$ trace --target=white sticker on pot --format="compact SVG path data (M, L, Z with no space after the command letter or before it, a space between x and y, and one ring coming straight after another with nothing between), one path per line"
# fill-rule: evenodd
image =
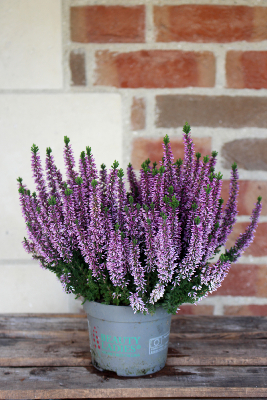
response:
M149 342L149 355L157 353L163 350L167 347L168 347L169 336L169 332L155 338L150 339Z

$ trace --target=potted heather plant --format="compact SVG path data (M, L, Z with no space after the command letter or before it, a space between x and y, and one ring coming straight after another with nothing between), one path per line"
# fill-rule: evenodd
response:
M127 170L129 190L125 187L124 173L116 160L108 172L103 163L98 174L90 146L80 153L79 172L75 171L75 163L69 138L65 136L64 156L67 178L65 182L55 164L51 148L46 149L46 165L47 185L44 178L37 145L32 146L32 169L38 192L31 193L18 177L21 207L26 222L28 238L24 238L23 245L26 251L39 261L41 266L56 274L67 293L73 293L84 298L84 306L88 315L90 344L93 365L97 368L115 371L119 375L135 375L149 374L162 368L166 361L171 317L183 303L196 303L218 288L228 272L232 262L235 262L252 241L261 210L261 197L257 202L253 211L250 224L231 249L220 252L233 228L237 213L238 173L236 164L232 164L229 199L224 207L221 196L222 174L215 171L217 152L213 151L211 157L205 156L201 161L201 153L195 153L190 133L190 126L186 123L183 129L185 151L184 160L174 160L168 135L163 139L163 159L158 165L147 160L142 164L139 178L130 163ZM213 258L219 252L217 260L212 263Z

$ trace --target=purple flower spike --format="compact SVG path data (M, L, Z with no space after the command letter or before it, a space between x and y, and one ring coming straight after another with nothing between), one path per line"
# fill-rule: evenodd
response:
M127 273L127 268L128 264L127 259L127 254L126 250L128 246L128 239L124 237L123 233L119 229L119 224L117 224L115 230L112 230L110 236L109 249L108 247L107 260L106 267L109 272L110 278L114 286L119 286L123 288L128 283L125 277Z

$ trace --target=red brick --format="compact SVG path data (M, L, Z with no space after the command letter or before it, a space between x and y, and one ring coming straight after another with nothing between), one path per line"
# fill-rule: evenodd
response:
M159 162L163 156L163 150L162 146L163 140L161 139L138 138L133 141L131 160L134 169L139 170L143 161L149 158L152 164L154 161ZM205 137L201 138L193 138L194 143L196 152L200 152L203 156L211 154L211 138ZM171 146L173 153L175 159L182 158L184 157L184 146L182 138L171 139Z
M222 162L223 167L227 169L231 169L231 165L235 162L237 163L238 167L247 170L263 170L267 171L267 138L245 138L243 139L238 139L228 142L224 144L221 150L221 154L223 159ZM266 116L265 117L264 117L267 123ZM265 110L265 115L266 115L266 109Z
M228 51L226 58L226 67L227 87L232 88L245 88L256 89L267 88L267 51L248 51L244 52L238 51ZM266 25L267 27L267 20Z
M258 196L262 196L262 210L261 215L267 215L267 195L266 197L267 189L267 181L259 181L239 180L239 186L238 207L238 211L239 215L251 215L252 210L257 200ZM225 205L227 201L229 196L229 187L230 181L228 180L223 181L221 196L224 200Z
M252 127L267 128L267 98L256 96L215 96L193 95L164 94L156 96L156 107L157 115L156 126L162 128L173 128L182 127L187 120L191 126L233 128ZM250 159L254 156L250 151ZM238 148L234 153L238 155ZM261 141L266 140L267 144L267 139L261 139ZM263 158L267 159L267 154ZM266 170L267 168L267 161L266 162Z
M139 43L145 41L145 9L143 5L130 7L118 6L105 6L99 5L97 6L89 6L71 7L70 14L70 19L71 39L73 42L88 43Z
M156 29L156 40L159 42L184 41L195 42L215 42L222 43L238 41L259 41L267 39L267 7L261 7L235 6L213 5L187 5L169 6L158 6L154 7L154 21Z
M132 102L131 109L131 129L134 130L140 130L145 129L146 123L146 106L145 99L143 98L138 98L134 97Z
M116 53L105 50L96 52L96 79L95 84L100 85L113 86L121 88L137 88L141 87L148 88L165 88L186 87L190 86L197 87L213 87L215 80L215 59L213 53L206 51L202 52L167 50L146 50L124 53Z
M215 306L207 305L202 305L196 304L198 305L183 305L179 307L181 309L176 313L179 315L213 315L214 307Z
M69 62L71 74L71 85L74 86L82 86L86 85L86 81L85 62L85 54L79 50L77 51L75 50L70 53L70 57Z
M267 265L241 264L232 264L229 272L222 285L218 290L211 294L211 296L223 295L244 296L267 297Z
M251 305L231 306L225 306L224 309L224 315L239 316L267 316L267 305L257 305L251 304Z
M253 242L244 253L245 256L251 255L256 257L267 256L267 222L263 222L258 224ZM238 238L239 234L244 232L249 223L247 222L237 222L234 226L233 232L229 236L229 238L226 244L226 248L228 249L234 245L237 238Z

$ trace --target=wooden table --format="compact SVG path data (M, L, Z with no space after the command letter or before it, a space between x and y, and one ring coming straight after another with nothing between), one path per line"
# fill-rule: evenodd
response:
M173 316L167 364L165 368L157 373L140 378L122 378L111 372L99 372L91 366L87 325L87 320L84 315L55 315L51 314L11 315L1 314L0 319L0 399L27 399L102 398L232 398L267 398L267 317L215 317Z

